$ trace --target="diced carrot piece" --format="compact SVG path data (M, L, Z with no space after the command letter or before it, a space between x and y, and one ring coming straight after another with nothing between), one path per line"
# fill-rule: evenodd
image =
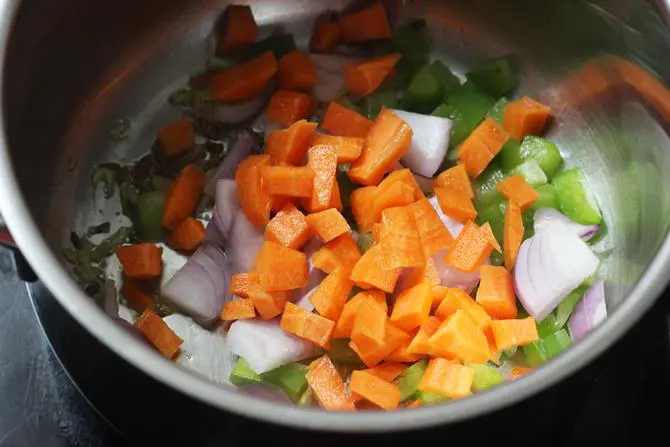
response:
M392 382L400 376L407 369L407 365L401 363L393 362L385 362L377 366L363 370L365 372L381 379L387 382Z
M477 215L477 212L471 200L466 194L454 189L442 188L439 187L434 189L435 194L438 200L440 207L444 214L462 223L465 223L475 219Z
M350 233L346 233L327 243L315 253L312 255L311 262L317 268L327 273L333 272L336 268L340 267L350 272L361 257L360 251L356 243L353 239Z
M176 357L179 352L183 340L175 334L169 326L156 313L149 309L145 309L135 323L135 325L143 334L158 350L162 355L168 359L172 359Z
M533 371L533 368L525 367L516 367L511 370L511 376L512 380L520 378L528 374Z
M314 63L310 57L299 50L296 50L283 56L278 62L277 81L281 89L292 90L304 90L312 88L316 83L317 79L316 74L316 69Z
M345 107L336 102L331 102L328 107L321 123L321 128L334 135L349 137L365 138L373 123L371 120L355 111Z
M432 286L428 281L424 281L402 292L396 299L390 319L390 321L394 323L403 330L410 331L421 326L428 318L432 303Z
M260 276L260 280L262 287L268 292L290 290L301 288L307 285L307 260L305 254L299 251L288 248L270 241L265 241L258 253L256 259L256 268Z
M342 313L338 319L332 336L334 339L339 338L350 338L351 332L353 328L356 316L358 312L361 303L367 300L373 300L382 309L385 314L387 313L387 305L385 295L383 292L376 290L369 290L367 291L360 292L345 303Z
M425 259L421 242L416 223L410 210L404 206L385 209L382 214L381 240L380 245L384 252L383 267L388 270L403 267L407 268L414 267L423 267L425 264Z
M339 211L331 208L317 213L309 214L306 218L307 223L315 234L324 242L326 243L344 234L348 233L351 229L349 225Z
M476 324L481 331L486 332L490 326L491 318L484 308L474 300L466 293L462 289L456 288L449 288L444 298L436 310L435 315L439 318L444 320L450 317L458 310L463 310Z
M341 198L339 186L336 177L333 181L333 185L330 202L328 208L332 208L342 212L344 208Z
M391 410L398 407L400 400L400 392L396 386L368 372L357 370L352 373L350 385L350 389L353 393L362 397L380 407L386 410Z
M538 196L537 192L526 182L523 176L519 175L512 175L496 185L496 186L505 198L518 204L522 212L525 211L537 200Z
M261 169L261 176L263 188L272 195L296 197L311 197L315 174L313 170L309 167L279 166L263 166Z
M386 333L384 343L382 346L374 350L368 351L361 349L352 341L349 345L364 363L367 367L372 367L378 364L410 339L410 335L400 329L391 322L387 322L386 327Z
M471 272L477 269L491 253L492 248L488 241L484 232L473 222L469 220L466 224L449 251L446 254L444 259L446 263L459 270L465 272Z
M333 51L340 41L341 35L341 27L337 21L325 20L317 20L309 45L310 51L314 52L329 53Z
M313 293L310 295L309 300L320 314L331 320L336 321L340 316L353 287L353 283L349 278L349 270L344 268L337 268L324 279Z
M299 120L294 123L287 129L275 131L269 134L266 143L266 150L275 164L285 163L292 165L299 165L303 164L308 148L315 134L318 124L304 120Z
M251 8L247 5L236 5L232 4L227 7L223 17L223 31L220 36L219 41L219 53L223 54L227 54L250 45L255 42L258 35L258 28L252 13Z
M373 202L377 195L377 187L372 186L368 187L358 188L353 191L350 196L350 206L355 220L359 230L363 232L371 230L372 227L376 220L370 209Z
M173 157L195 146L195 135L193 126L191 122L187 117L184 116L174 121L165 125L158 130L158 139L162 150L166 157Z
M277 71L277 62L272 52L269 51L263 54L238 65L224 69L211 75L208 79L213 99L217 101L226 102L237 102L249 99L261 93L266 87L268 83Z
M502 249L495 236L489 223L490 222L486 222L480 227L484 234L487 240L493 249L497 250L500 253L502 253Z
M317 135L313 141L313 145L321 145L331 147L337 155L337 164L350 163L356 160L360 156L364 142L364 138L326 135Z
M535 321L531 316L523 319L519 319L495 320L491 322L491 328L497 349L501 351L517 346L522 346L538 340L539 338Z
M409 353L407 350L411 341L412 340L408 340L401 345L401 346L386 357L385 360L389 362L409 363L413 363L421 359L424 355Z
M162 271L162 265L161 258L163 250L161 247L150 243L141 243L139 244L114 247L114 251L118 258L123 268L124 273L128 278L139 279L153 278L159 276Z
M198 247L205 239L205 227L200 221L192 217L188 217L177 226L168 238L168 244L175 249L187 251L191 251Z
M442 301L447 291L447 288L441 285L441 281L434 262L431 257L427 257L424 267L411 269L404 272L405 276L402 283L405 289L406 288L412 287L424 281L431 283L432 295L432 302L431 307L437 307Z
M303 214L292 204L288 204L285 208L276 214L270 221L266 227L264 235L265 239L279 244L292 249L298 250L303 247L312 234Z
M267 155L252 155L243 160L238 167L235 175L238 197L243 211L248 220L254 225L259 226L263 226L268 223L271 204L271 197L268 191L263 186L261 176L261 168L270 164L270 157Z
M345 385L341 376L326 354L310 364L306 376L308 384L315 398L321 407L327 410L334 411L355 411L354 401L351 398L351 394Z
M272 95L266 112L268 120L286 127L291 125L298 121L309 117L311 106L311 99L307 94L288 90L279 90Z
M460 163L462 163L470 176L476 177L484 171L484 170L502 148L509 138L507 131L490 118L486 118L466 139L461 145L458 155Z
M386 270L381 267L385 263L383 250L379 244L376 244L366 251L355 265L349 278L358 286L365 289L375 287L388 293L392 293L395 287L398 277L400 273L400 269Z
M391 33L386 10L380 2L376 2L371 5L359 11L344 16L339 19L341 29L342 42L354 42L379 39L386 39L391 37Z
M334 184L336 180L337 158L337 153L333 147L325 145L313 145L308 150L308 161L307 166L314 171L313 189L311 194L304 204L305 209L311 213L322 211L329 209L331 201Z
M411 170L407 168L396 169L391 172L380 182L378 186L381 191L387 188L398 182L403 183L411 187L414 193L414 199L419 200L425 197L425 195L418 184L416 179Z
M155 294L150 284L146 281L129 278L124 278L122 287L120 292L130 306L131 307L138 312L142 312L146 309L156 311Z
M466 195L470 199L475 199L475 192L464 165L460 163L444 171L435 179L434 186L436 188L449 188L460 192Z
M382 307L378 305L374 298L368 296L359 304L352 328L350 337L352 343L356 345L358 351L365 353L373 353L381 348L385 342L386 327L388 318L386 313Z
M326 348L331 337L334 326L334 322L324 317L311 312L290 302L286 302L280 323L280 327L287 332L312 342L323 348Z
M229 292L233 295L245 298L249 297L249 273L237 273L232 276L230 285Z
M510 271L514 266L524 235L524 228L520 208L515 202L511 201L507 205L504 223L504 257L505 267Z
M376 118L365 139L364 147L361 155L351 166L348 173L351 179L366 186L376 185L389 170L399 161L409 148L413 133L411 128L408 124L389 109L384 108Z
M298 199L295 197L276 195L271 195L271 212L278 212L290 205L296 205Z
M438 393L451 398L460 398L465 397L471 394L471 388L475 373L473 368L455 363L449 361L441 358L437 358L430 361L422 377L418 387L423 392L427 392Z
M428 340L428 344L432 354L438 357L450 358L454 356L465 362L484 363L490 359L490 353L488 341L485 334L479 329L473 319L463 310L459 309L442 323L438 329Z
M449 247L454 241L451 234L441 220L441 219L426 197L411 204L407 207L413 216L416 223L419 234L426 259L433 256L437 252Z
M193 165L186 165L172 182L169 187L164 206L162 222L164 227L169 229L173 229L185 219L194 213L205 183L205 174L201 169Z
M220 319L224 321L229 321L254 318L256 316L255 307L251 299L234 299L224 304L223 308L220 315Z
M384 55L346 66L344 69L345 82L348 90L358 96L366 96L374 92L378 88L391 72L393 68L401 58L400 53L392 53L394 54Z
M413 337L406 350L410 354L422 355L426 354L427 355L432 352L428 343L429 338L438 330L442 322L440 319L434 316L429 316L424 322L415 336Z
M519 140L523 139L526 135L540 135L543 130L550 115L551 111L550 107L542 104L526 96L511 102L505 107L503 122L505 129L509 132L511 136Z
M481 305L492 318L497 319L512 319L517 317L517 309L512 276L510 272L503 267L488 265L483 265L480 270L481 280L477 292L476 299L477 303Z
M412 188L405 183L400 182L396 182L385 188L377 187L375 196L371 205L367 204L368 213L372 214L375 223L380 222L382 214L385 209L395 207L402 207L411 204L414 200L414 192Z
M248 274L249 285L248 286L248 299L252 302L262 320L268 320L276 317L283 311L284 305L290 296L290 292L286 291L281 291L269 292L265 290L261 283L261 279L258 273L253 272Z
M379 243L381 239L381 232L382 224L380 223L374 223L371 230L372 236L375 243Z

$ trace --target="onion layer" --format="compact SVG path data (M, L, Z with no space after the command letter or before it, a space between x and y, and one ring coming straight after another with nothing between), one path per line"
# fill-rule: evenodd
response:
M216 185L215 200L215 205L214 212L216 216L216 222L222 236L227 240L235 218L240 210L240 205L237 193L237 185L235 181L230 179L224 179L218 181Z
M568 229L586 241L592 238L600 229L600 224L590 225L582 225L573 221L563 214L552 208L541 208L536 211L534 218L534 227L536 232L541 229L554 222L560 222L567 226Z
M604 284L602 280L598 280L586 291L583 297L576 307L568 323L570 334L573 340L577 341L583 338L607 317L607 313L604 288Z
M235 174L238 164L251 153L254 143L253 138L250 133L246 131L239 132L237 139L224 159L210 178L207 183L203 192L213 198L215 194L217 181L223 179L234 179Z
M263 231L250 223L243 211L238 211L230 230L227 246L227 252L230 257L231 265L234 273L247 272L252 271L252 265L256 255L263 243L264 239Z
M204 114L208 118L214 121L229 124L237 124L248 120L252 118L262 110L269 98L273 90L272 86L268 86L263 92L248 100L236 103L229 103L213 102L209 104Z

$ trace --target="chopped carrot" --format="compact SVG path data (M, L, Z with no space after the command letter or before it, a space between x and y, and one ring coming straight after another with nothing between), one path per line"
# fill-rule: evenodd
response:
M309 44L310 51L314 52L329 53L333 51L340 41L341 35L341 28L338 21L324 20L317 21L311 38Z
M495 236L493 232L489 222L486 222L480 227L484 234L491 247L500 253L502 253L502 249Z
M392 382L400 376L407 368L407 366L401 363L395 362L385 362L377 366L363 370L365 372L381 379L387 382Z
M514 266L524 235L524 228L520 208L514 201L509 201L507 207L504 222L504 259L505 267L510 271Z
M416 399L406 404L406 408L412 408L412 409L421 407L421 401L418 399Z
M313 170L309 167L279 166L271 166L267 165L261 167L260 171L263 188L272 195L296 197L311 197L315 174Z
M458 221L463 224L476 218L477 212L471 200L467 195L457 190L453 189L437 187L434 191L441 209L444 213L446 215Z
M334 135L339 136L365 138L373 123L371 120L355 111L345 107L336 102L331 102L328 107L321 123L321 128Z
M169 187L164 206L162 222L164 227L172 230L185 219L194 213L205 183L205 173L199 168L194 165L186 165L172 182Z
M183 116L172 122L161 127L158 131L157 137L162 150L166 157L173 157L195 146L195 135L193 125L187 117Z
M263 288L268 292L277 291L291 290L304 287L307 283L307 260L305 254L299 251L288 248L270 241L265 241L258 253L256 259L256 268L260 276L260 281Z
M304 120L299 120L294 123L287 129L275 131L269 134L266 143L266 149L275 164L284 163L295 166L303 164L308 148L315 134L318 124Z
M287 332L310 341L325 349L331 337L334 326L334 322L324 317L311 312L290 302L286 302L280 323L280 327Z
M387 319L387 314L381 306L380 307L373 297L367 296L364 300L360 302L353 324L350 337L352 343L356 346L357 352L366 353L373 353L381 348L385 342Z
M286 207L276 214L270 221L265 229L264 235L265 239L279 244L292 249L298 250L302 248L310 237L312 233L306 221L303 213L297 209L294 205L289 203Z
M252 155L243 160L238 167L235 176L238 197L243 211L250 223L257 226L263 226L268 223L271 204L271 196L267 190L263 186L261 176L261 168L270 164L270 157L267 155Z
M410 339L410 335L405 332L392 323L387 321L386 328L386 332L384 342L382 346L376 349L369 351L361 349L352 341L349 345L364 363L367 367L372 367L378 364Z
M431 354L431 350L427 340L438 330L442 322L440 319L434 316L429 316L424 322L414 337L413 337L406 350L408 354L424 355Z
M205 239L205 228L202 222L192 217L188 217L179 224L178 224L168 239L168 244L175 249L187 251L191 251L198 247Z
M517 368L512 368L511 372L511 376L512 380L520 378L528 374L533 371L533 368L525 367L515 367Z
M332 411L355 411L354 401L351 398L351 394L345 385L341 376L326 354L310 364L306 376L307 382L316 400L322 408Z
M388 310L385 295L383 292L376 290L361 291L345 303L343 310L337 322L333 332L333 338L350 338L351 332L353 328L356 316L358 312L361 303L367 300L372 300L377 303L386 314Z
M435 210L426 198L423 198L411 204L407 208L413 216L416 223L424 253L427 260L438 252L450 246L454 242L453 238Z
M290 205L296 206L297 198L295 197L276 195L271 195L271 212L278 212Z
M308 161L307 166L314 171L314 177L312 193L304 205L307 211L313 213L329 209L331 201L334 184L336 180L337 158L337 154L334 148L324 145L315 145L308 148Z
M327 273L330 273L339 267L351 271L356 263L361 257L360 251L356 243L353 239L350 233L346 233L327 243L312 255L311 262L317 268Z
M378 115L365 139L364 147L361 155L351 166L349 172L350 179L367 186L376 185L382 179L383 175L391 169L409 149L413 133L411 128L408 124L389 109L384 108Z
M224 321L228 321L254 318L256 316L255 307L251 299L234 299L224 304L223 308L220 315L220 319Z
M391 33L386 10L380 2L376 1L375 3L359 11L345 15L338 20L341 28L341 36L343 42L354 42L379 39L387 39L391 37Z
M484 170L502 148L509 138L507 131L490 118L486 118L466 139L461 145L458 155L460 163L462 163L470 176L476 177L484 171Z
M283 56L278 62L277 81L281 89L292 90L304 90L312 88L316 83L317 79L316 70L314 63L309 56L298 50L296 50Z
M364 289L375 287L388 293L392 293L394 289L400 273L400 269L386 270L381 267L385 263L383 250L379 244L376 244L366 251L355 265L351 273L350 278L356 285Z
M342 212L344 208L342 203L339 185L336 178L333 181L333 185L330 202L328 208L332 208Z
M288 90L279 90L272 95L266 112L268 120L286 127L291 125L298 121L309 117L311 106L311 99L307 94Z
M370 210L371 206L369 205L373 202L377 195L378 189L374 185L369 187L357 188L350 194L350 205L354 219L360 231L364 232L371 230L372 226L376 222L376 218Z
M339 211L331 208L317 213L309 214L306 218L307 223L315 234L325 243L326 243L340 236L349 232L351 228Z
M268 83L277 71L277 62L272 52L269 51L263 54L238 65L228 68L222 70L213 74L209 79L209 84L212 94L212 98L217 101L226 102L237 102L249 99L261 93L266 87Z
M505 128L511 136L518 140L520 140L527 135L540 135L543 130L550 115L551 111L550 107L542 104L526 96L511 102L505 107L503 122Z
M496 185L496 186L505 198L518 204L522 212L525 211L537 200L538 196L537 192L527 183L523 176L519 175L512 175Z
M491 317L482 306L475 301L465 292L461 289L457 288L449 288L442 301L434 314L441 319L447 319L458 310L463 310L476 324L479 329L486 332L490 325Z
M380 223L374 223L372 226L371 232L373 239L375 243L379 243L381 239L381 232L382 224Z
M398 407L400 400L400 393L396 385L384 380L377 376L365 371L356 370L352 373L349 387L353 393L362 397L380 407L386 410L391 410Z
M491 253L492 249L483 230L472 221L468 221L452 246L445 256L444 260L448 264L457 269L464 272L473 272L478 268Z
M510 272L503 267L488 265L483 265L480 270L481 280L477 292L476 299L477 303L481 305L492 318L497 319L512 319L517 317L517 309L512 276Z
M419 186L415 177L411 171L407 167L402 169L396 169L391 172L380 182L378 186L380 190L387 188L398 182L403 183L412 188L415 200L419 200L425 197L425 195Z
M401 182L396 182L386 187L376 187L376 194L371 205L368 203L366 207L371 214L374 222L376 223L380 221L384 210L388 208L397 207L402 207L411 204L414 200L414 192L411 186Z
M356 160L360 156L364 142L364 138L326 135L317 135L313 141L313 145L323 145L333 148L337 155L337 164L350 163Z
M349 270L344 268L337 268L324 279L316 289L309 297L309 301L313 304L316 310L323 316L331 320L336 321L340 316L353 287L353 283L349 278Z
M470 199L475 199L475 192L464 165L460 163L448 169L439 174L434 183L434 187L449 188L460 192L466 195Z
M162 248L151 243L141 243L139 244L114 247L114 251L118 258L123 268L124 273L128 278L139 279L153 278L159 276L162 271L162 265L161 258L163 250Z
M394 305L390 320L403 330L410 331L421 326L428 318L432 303L432 284L426 280L417 285L406 290L399 294Z
M447 291L447 288L441 285L441 280L434 261L431 257L427 257L425 265L420 268L413 268L402 273L405 275L402 285L406 288L412 287L424 281L431 283L432 295L432 302L431 307L437 307L442 301Z
M459 309L442 323L436 332L429 338L427 342L432 354L437 357L450 358L455 357L465 362L484 363L490 359L490 353L489 344L485 334L477 325L473 319L463 310Z
M249 273L239 273L232 275L229 289L229 293L236 296L247 298L249 293Z
M388 362L409 363L413 363L421 359L424 355L409 353L407 350L412 339L408 339L398 348L386 357L385 360Z
M421 242L416 223L410 210L406 207L394 207L386 209L382 212L382 224L380 238L384 254L383 267L388 270L403 267L407 268L414 267L423 267L425 264L425 259Z
M496 320L491 322L491 328L497 349L501 351L517 346L522 346L538 340L539 338L535 321L531 316L523 319L518 319Z
M467 366L451 362L441 358L437 358L430 361L418 386L419 390L423 392L429 392L441 394L451 398L460 398L465 397L471 394L471 388L475 372L472 367Z
M224 54L229 54L254 43L258 35L258 28L254 18L250 7L246 5L238 5L230 4L226 9L223 19L223 31L220 36L219 43L219 53Z
M284 310L284 305L289 298L290 292L286 291L280 291L270 292L266 291L262 285L260 275L254 272L248 274L248 295L249 299L253 304L261 319L268 320L278 316Z
M402 56L398 53L394 53L386 55L380 56L349 65L344 68L344 76L346 85L348 90L358 96L366 96L372 93L378 88L391 72Z
M162 355L168 359L172 359L176 357L179 352L183 340L174 333L171 328L167 325L163 319L150 309L145 309L135 323L135 325L142 333L158 350Z
M156 311L156 307L155 294L150 284L146 281L129 278L124 278L122 287L120 292L130 306L131 307L138 312L142 312L146 309Z

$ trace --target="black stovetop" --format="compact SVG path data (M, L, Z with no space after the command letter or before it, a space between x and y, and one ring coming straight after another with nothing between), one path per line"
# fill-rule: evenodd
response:
M78 326L38 282L26 286L15 276L12 256L5 250L0 250L0 447L28 446L51 447L67 446L186 445L253 445L254 441L281 440L280 445L341 445L345 443L414 443L438 437L446 442L466 440L473 445L495 442L510 436L516 445L569 446L591 441L630 445L639 440L641 433L666 439L670 428L670 309L668 297L661 299L624 339L580 373L534 397L504 410L459 424L422 431L373 436L338 435L299 431L274 426L219 412L191 401L158 383L113 355ZM48 339L39 324L36 313L43 322Z

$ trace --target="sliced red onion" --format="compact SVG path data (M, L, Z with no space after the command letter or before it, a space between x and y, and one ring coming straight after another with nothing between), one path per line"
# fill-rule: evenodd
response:
M125 330L138 341L148 346L157 351L158 351L156 347L150 342L138 328L129 322L119 317L113 317L112 320L119 326Z
M450 119L433 116L414 113L401 110L393 109L392 111L409 124L413 131L411 146L401 160L402 164L406 166L416 173L428 177L432 177L437 171L441 165L447 152L452 125L452 121Z
M298 299L297 299L295 304L300 307L310 312L314 311L314 306L309 299L311 295L315 292L318 287L319 286L315 287L306 294Z
M458 236L463 229L464 225L457 221L445 215L440 207L436 196L434 196L429 199L429 202L433 208L437 213L441 220L454 238Z
M211 102L206 109L205 117L214 121L230 124L237 124L248 120L252 118L262 110L267 102L273 90L272 86L268 86L262 93L246 101L235 103L231 103Z
M237 139L228 153L222 162L208 180L203 192L211 197L215 196L217 181L223 179L234 179L236 170L239 163L251 153L254 144L253 137L246 130L239 133Z
M218 320L219 314L227 296L227 292L231 271L228 258L221 248L214 244L206 243L199 248L188 260L184 266L162 287L161 294L168 303L192 317L201 324L206 326Z
M218 180L216 185L215 198L215 205L214 212L217 218L216 221L221 234L227 239L234 220L240 209L240 205L237 190L237 185L235 180L228 179Z
M537 321L541 321L573 290L596 271L599 260L582 239L570 230L568 226L560 222L553 222L538 230L533 237L527 240L521 245L514 271L515 285L518 297L530 315Z
M227 252L230 258L231 265L234 273L247 272L252 271L252 265L257 253L260 249L264 240L264 232L250 223L243 212L239 211L236 216L230 230L227 246Z
M280 328L280 320L276 319L264 321L259 319L245 320L239 320L233 323L228 332L226 340L230 352L245 359L249 365L256 373L260 374L285 364L307 358L315 354L316 350L315 345L307 341L294 336L287 333Z
M270 121L266 119L264 124L263 127L263 132L265 141L267 141L269 135L274 132L283 129L283 126L277 123Z
M105 311L110 317L115 318L119 317L119 306L117 296L117 292L116 287L114 281L110 279L106 279L104 284L103 297L103 307Z
M346 90L345 82L343 74L340 72L329 71L321 68L317 68L317 83L313 89L314 96L321 102L331 102L342 96Z
M352 64L365 60L360 57L335 54L322 54L318 53L316 54L309 54L317 69L320 69L332 72L337 72L341 73L346 66Z
M573 340L577 341L583 338L607 317L607 313L604 288L604 284L602 280L598 280L592 285L587 290L581 300L577 305L568 323L570 334Z
M558 211L552 208L541 208L536 211L534 218L534 225L535 231L557 221L566 225L569 230L573 232L584 240L587 241L597 234L600 228L600 224L590 225L582 225L577 223Z
M435 180L432 178L419 175L414 175L416 181L420 188L425 193L432 192L434 188L434 184Z
M218 222L218 218L215 212L207 225L205 233L205 242L212 243L225 250L226 246L227 237L223 235L220 229Z

